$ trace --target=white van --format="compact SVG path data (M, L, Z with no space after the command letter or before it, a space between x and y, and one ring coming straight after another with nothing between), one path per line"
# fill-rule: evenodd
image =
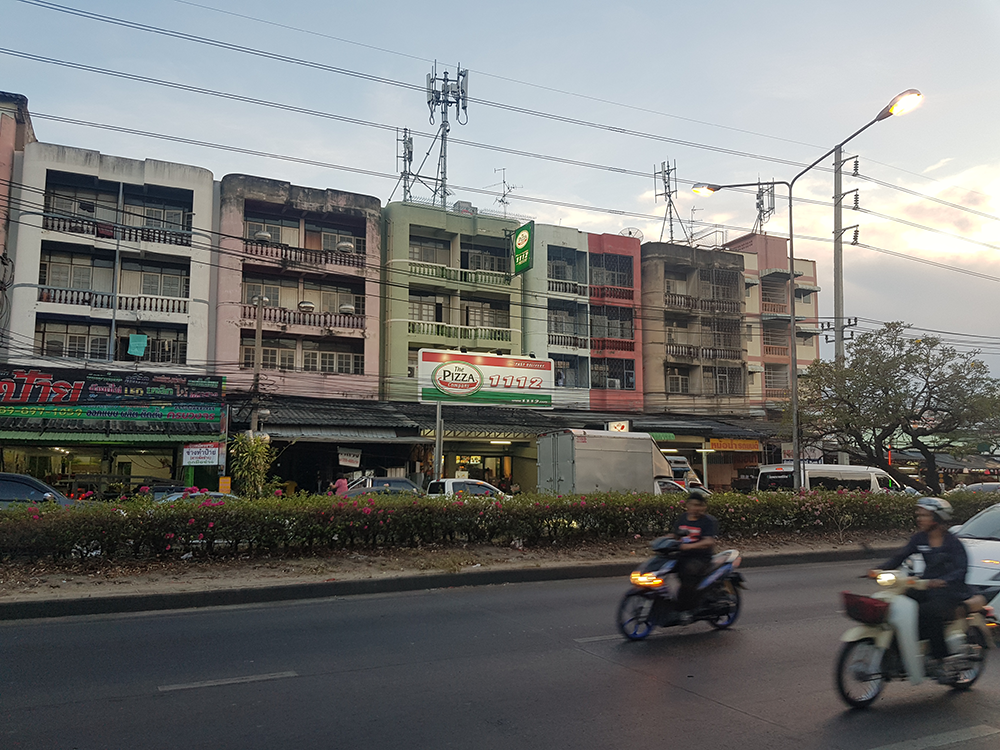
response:
M883 470L877 467L831 464L803 464L802 488L809 490L818 489L833 489L883 491L899 491L903 488ZM758 491L779 490L792 490L794 486L794 469L792 464L761 465L756 485Z

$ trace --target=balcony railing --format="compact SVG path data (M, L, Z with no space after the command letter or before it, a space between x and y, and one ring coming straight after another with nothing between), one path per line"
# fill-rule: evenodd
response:
M702 312L730 313L737 314L742 312L741 302L736 300L716 299L700 299L699 305Z
M483 270L471 270L417 261L409 261L409 274L416 276L472 284L494 286L510 286L512 282L512 275L502 272Z
M782 400L790 398L790 390L786 387L765 387L764 394L765 399L769 399Z
M117 238L128 242L145 242L174 245L191 246L191 233L158 228L121 226L77 217L59 217L45 216L43 220L43 229L89 235L100 238L113 239Z
M789 346L764 344L762 348L764 356L774 356L789 357Z
M320 267L330 264L347 266L360 268L365 266L366 257L362 254L334 251L310 250L283 245L271 244L244 240L244 254L276 261L286 265L303 265Z
M607 286L598 286L590 285L590 297L593 299L613 299L632 300L634 296L634 290L630 288Z
M666 356L679 357L693 359L698 357L699 351L698 347L691 345L675 343L666 343L664 346Z
M737 348L703 347L701 350L701 358L706 359L717 359L738 361L742 359L742 350Z
M564 334L548 333L548 341L549 345L576 348L590 348L589 338L584 336L579 336Z
M787 303L781 302L775 302L761 301L761 313L780 314L788 314L788 307Z
M294 325L321 328L365 329L365 315L349 315L326 312L313 312L309 313L277 307L261 307L262 321L266 323L281 325ZM242 309L242 317L244 321L256 321L256 306L243 304Z
M506 328L496 328L459 326L442 323L417 321L408 321L408 334L416 335L442 337L459 340L473 340L497 342L510 342L512 338L512 329Z
M623 351L634 351L635 347L635 343L631 340L608 338L591 338L591 349L596 350Z
M588 285L570 281L565 281L548 279L548 288L549 292L571 294L579 296L588 296Z
M39 288L38 301L60 304L87 306L91 308L108 310L115 309L115 294L85 290L72 290L45 286ZM142 312L189 314L189 299L146 295L117 295L117 310Z
M699 306L697 298L687 295L671 293L665 293L664 298L664 305L666 308L677 309L692 311L699 309Z

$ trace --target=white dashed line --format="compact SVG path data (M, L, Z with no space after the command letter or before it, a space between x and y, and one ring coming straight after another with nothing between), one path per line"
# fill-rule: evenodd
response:
M159 686L158 691L165 692L219 686L239 684L274 680L294 677L298 676L296 672L292 671L221 679L190 683Z

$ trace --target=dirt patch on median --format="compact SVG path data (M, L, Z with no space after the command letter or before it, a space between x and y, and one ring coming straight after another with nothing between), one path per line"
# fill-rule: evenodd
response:
M487 569L619 563L625 564L648 556L648 538L625 542L590 542L576 545L522 548L475 545L330 553L311 557L258 557L214 560L201 558L132 561L0 562L0 602L24 601L236 589L299 583L310 583L450 573ZM845 538L820 536L808 538L795 535L724 541L719 547L736 547L748 557L763 554L813 552L903 545L906 536L898 534L865 534Z

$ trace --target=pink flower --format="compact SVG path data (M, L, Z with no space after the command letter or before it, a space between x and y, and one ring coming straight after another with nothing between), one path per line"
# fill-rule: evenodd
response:
M33 519L37 520L41 517L38 515L33 515Z
M141 493L146 493L150 491L150 487L148 486L141 486L138 491Z
M171 545L169 544L166 545L166 550L170 551L169 550L171 549Z
M204 538L204 534L199 532L198 539L202 539Z
M192 519L189 519L188 525L191 525L195 523L195 519L191 518Z
M370 507L366 507L362 509L362 511L365 515L369 515L372 511Z
M174 538L175 535L172 533L167 533L165 536L165 538L170 539Z
M208 524L208 528L213 528L214 526L214 522L209 522Z
M280 497L281 496L283 495L283 491L279 489L277 490L275 490L275 495Z

